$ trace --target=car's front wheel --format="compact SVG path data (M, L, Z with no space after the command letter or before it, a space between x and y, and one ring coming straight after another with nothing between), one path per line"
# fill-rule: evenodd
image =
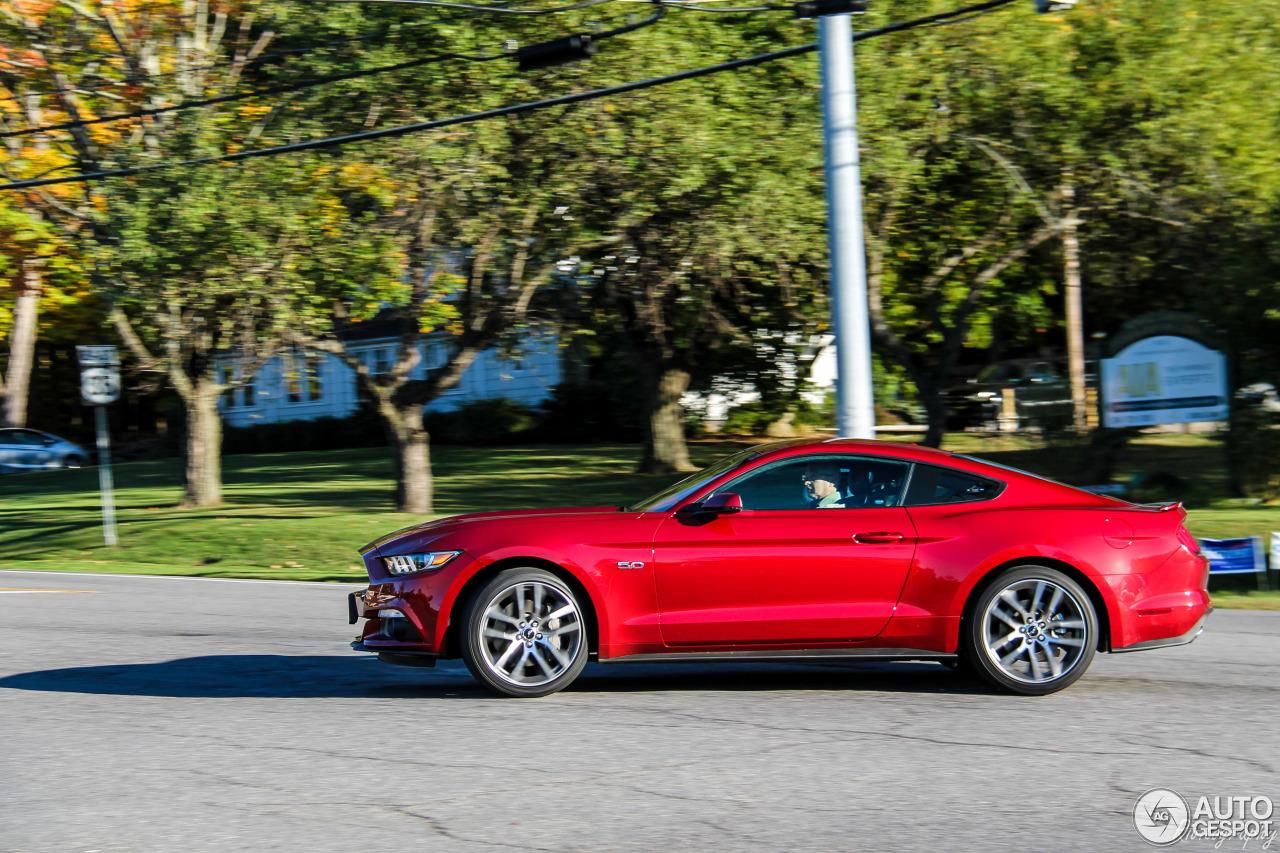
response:
M67 469L77 469L82 467L85 465L85 461L83 457L76 455L71 455L64 458L62 466Z
M1097 616L1090 600L1078 583L1059 570L1040 566L1020 566L1001 574L980 593L964 628L964 649L967 662L986 681L1004 690L1025 695L1045 695L1065 688L1081 677L1095 657L1099 632Z
M473 595L465 611L461 648L463 659L474 676L489 688L502 695L517 697L535 697L557 692L573 681L585 666L588 654L587 626L582 605L574 591L558 577L541 569L521 568L502 571Z

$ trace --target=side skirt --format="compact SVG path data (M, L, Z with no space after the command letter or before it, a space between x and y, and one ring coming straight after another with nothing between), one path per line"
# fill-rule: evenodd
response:
M620 656L599 660L600 664L627 663L696 663L719 662L787 662L835 661L927 661L945 663L956 662L958 655L927 650L896 648L871 648L867 649L810 649L788 650L751 649L719 651L646 653Z

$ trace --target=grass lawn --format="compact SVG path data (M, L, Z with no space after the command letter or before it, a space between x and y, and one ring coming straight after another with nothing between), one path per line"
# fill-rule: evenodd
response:
M636 501L668 485L673 477L634 474L637 449L629 446L441 447L433 452L437 514L427 517L395 513L391 460L385 448L224 457L224 505L216 509L184 510L175 508L181 497L181 470L177 460L137 462L114 466L119 546L103 546L96 468L0 476L0 569L45 569L335 581L365 579L356 549L385 532L433 518L495 508L614 505ZM719 443L691 447L694 464L707 464L738 446Z
M231 456L224 457L224 506L211 510L178 510L181 471L177 459L128 463L114 467L120 545L109 549L102 544L96 468L0 476L0 568L63 570L359 582L365 577L355 550L379 534L428 519L394 512L391 461L385 448L325 452ZM634 474L638 450L632 446L543 446L491 448L435 447L433 455L438 517L493 508L616 505L635 501L668 485L675 477ZM1185 479L1195 478L1197 495L1219 490L1225 477L1215 463L1218 451L1207 436L1148 436L1127 451L1122 462L1123 478L1140 471L1175 471ZM1244 506L1210 501L1191 510L1189 527L1197 537L1222 538L1259 534L1268 542L1271 530L1280 530L1280 507ZM1025 438L958 435L946 447L1030 470L1041 469L1045 451ZM1214 593L1217 606L1280 609L1280 593ZM693 462L702 466L750 441L692 443Z

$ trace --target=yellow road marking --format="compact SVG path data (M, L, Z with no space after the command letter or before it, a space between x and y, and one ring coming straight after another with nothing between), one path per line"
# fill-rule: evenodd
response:
M5 593L41 593L92 594L102 594L102 591L86 590L65 590L51 589L29 588L14 588L0 587L0 594Z

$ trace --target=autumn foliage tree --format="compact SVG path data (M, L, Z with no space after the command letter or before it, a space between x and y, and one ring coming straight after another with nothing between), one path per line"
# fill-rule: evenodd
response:
M386 274L395 254L359 226L376 205L358 165L294 158L290 163L149 172L118 180L29 189L19 196L23 213L44 223L87 259L94 289L108 304L111 321L145 373L157 374L179 395L186 412L184 506L209 506L221 501L219 396L231 386L252 380L255 371L279 346L281 332L315 285L335 279L367 281ZM1 102L6 145L2 175L12 180L65 171L91 173L113 168L141 167L240 150L261 133L263 110L253 103L224 110L198 109L116 118L234 92L272 34L254 29L252 14L210 8L206 2L134 6L111 3L67 4L23 0L9 4L1 21L8 69L0 79L13 96Z

